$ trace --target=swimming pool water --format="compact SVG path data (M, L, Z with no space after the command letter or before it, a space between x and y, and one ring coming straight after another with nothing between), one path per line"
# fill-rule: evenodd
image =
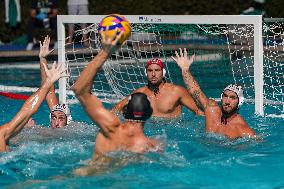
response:
M237 188L284 188L284 136L283 119L279 118L257 117L254 113L254 104L244 104L240 112L250 125L263 140L259 141L248 139L240 139L231 141L223 137L212 134L206 134L204 130L204 118L195 116L189 111L184 109L182 119L167 121L152 118L145 126L145 133L151 137L157 137L164 142L165 148L164 153L149 153L142 156L134 154L121 152L109 154L118 161L109 166L106 171L96 175L84 177L79 177L72 174L73 170L86 164L87 160L91 158L98 128L89 120L79 104L71 105L72 116L75 121L67 127L59 129L52 129L48 128L49 121L47 104L44 103L34 118L40 127L24 129L18 136L11 141L11 153L0 153L0 188L126 188ZM0 124L7 122L17 113L23 102L0 97ZM38 86L40 81L33 78L23 82L32 86ZM19 83L11 81L11 86ZM39 77L38 71L33 77ZM108 109L113 105L106 104ZM122 166L117 162L123 162Z
M86 164L86 160L91 158L96 135L98 128L90 122L78 104L71 107L78 117L85 117L84 123L74 123L63 129L40 128L24 129L16 138L11 141L11 152L0 154L0 181L1 187L14 188L284 188L283 170L284 166L283 160L284 156L284 136L283 119L277 118L263 118L255 116L251 110L254 107L250 104L245 104L241 112L250 125L264 140L256 141L248 139L242 139L231 141L223 137L204 133L204 118L195 116L185 109L182 120L165 121L153 119L144 127L148 136L159 137L165 141L165 152L160 154L154 153L146 154L142 157L128 153L114 153L113 157L128 163L123 166L111 165L106 172L97 175L85 177L77 177L72 174L72 170ZM21 105L18 101L2 99L1 114L11 114ZM41 113L35 120L42 119L43 127L48 125L47 114ZM5 122L7 118L1 117L1 123Z

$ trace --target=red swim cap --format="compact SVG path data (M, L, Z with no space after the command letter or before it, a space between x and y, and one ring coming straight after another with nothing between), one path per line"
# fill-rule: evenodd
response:
M149 60L146 65L146 68L149 68L147 67L153 64L156 64L160 66L162 70L164 68L164 64L163 63L160 59L156 58L152 58L154 59Z

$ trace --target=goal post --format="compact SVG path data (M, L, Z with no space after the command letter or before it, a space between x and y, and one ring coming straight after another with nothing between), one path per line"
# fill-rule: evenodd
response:
M173 46L178 47L192 48L195 53L194 48L198 48L199 57L201 62L206 61L215 62L219 57L223 57L222 52L227 51L231 64L227 67L231 69L233 81L238 84L240 79L244 83L249 80L253 80L247 87L254 94L246 95L252 99L255 105L255 113L262 116L264 115L264 99L263 47L262 29L263 23L262 16L244 15L125 15L134 29L130 38L126 45L122 47L117 54L112 55L109 66L104 66L104 70L102 82L110 84L110 90L115 92L109 96L116 95L121 98L130 91L141 85L139 83L135 84L136 80L146 83L142 77L143 73L138 76L143 68L143 63L150 58L157 56L168 61L170 56L176 49L171 49ZM85 66L87 61L91 58L98 52L100 44L97 34L97 24L107 15L57 15L58 41L58 61L66 64L67 67L76 62L76 68ZM82 48L78 47L74 44L66 44L67 35L66 28L71 23L75 23L80 24L85 23L94 26L83 29L80 29L79 35L85 32L88 33L90 28L93 32L88 40L90 46ZM68 89L68 79L62 78L59 82L59 101L63 103L67 103ZM167 63L167 79L173 82L176 72L169 70L173 66ZM242 62L248 64L252 64L252 67L246 67L245 76L241 73ZM109 97L105 89L98 91L93 91L104 95L104 99ZM135 77L133 85L125 79L128 76ZM130 65L136 62L138 71L132 72L135 68ZM205 37L208 44L204 45L200 40ZM239 31L250 33L241 33L246 42L242 42L243 38L239 36ZM222 79L222 71L214 73ZM247 62L243 57L249 57L253 63ZM72 60L67 57L69 52L72 54ZM218 71L218 65L214 63L214 69ZM124 83L122 86L119 82L122 77ZM65 50L71 46L72 52ZM121 61L124 63L121 66L116 63ZM79 59L75 53L82 54ZM185 26L181 31L176 28ZM198 37L195 37L196 33L200 33ZM226 45L223 39L228 40ZM156 42L151 42L153 37ZM82 56L84 60L80 64ZM113 70L119 67L119 71ZM100 82L99 87L104 86ZM194 28L191 32L189 28ZM209 60L212 56L214 60ZM204 65L205 69L209 66ZM164 31L166 27L168 31ZM198 44L194 43L198 40ZM149 55L148 51L152 52ZM84 54L87 50L89 52Z

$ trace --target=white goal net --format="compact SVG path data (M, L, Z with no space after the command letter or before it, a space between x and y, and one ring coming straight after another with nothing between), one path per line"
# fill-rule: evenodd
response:
M165 63L167 72L166 77L167 81L182 85L183 83L179 68L170 58L178 48L187 48L190 55L194 53L196 58L191 70L204 91L209 97L219 98L222 90L225 86L231 83L239 83L244 87L246 100L255 104L255 112L260 115L271 114L283 115L283 64L281 56L283 52L282 38L283 32L281 22L262 22L262 16L246 16L242 15L234 16L160 16L134 15L126 17L132 25L132 33L126 44L111 56L97 75L93 83L93 91L105 102L113 103L128 95L134 90L146 84L147 80L145 74L145 62L154 57L162 59ZM100 38L98 34L98 24L105 15L69 16L58 16L59 60L65 62L71 75L69 79L60 79L60 101L70 103L75 97L69 90L78 77L85 66L100 50ZM66 29L70 23L75 23L75 31L71 41ZM82 27L82 23L87 24Z

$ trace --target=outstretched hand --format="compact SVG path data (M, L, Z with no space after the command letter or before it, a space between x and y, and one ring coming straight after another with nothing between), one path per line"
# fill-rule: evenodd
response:
M102 40L102 50L108 53L109 54L110 54L115 51L119 47L118 43L123 34L124 31L121 31L118 35L117 32L118 34L118 29L116 29L116 35L110 36L107 35L107 33L109 29L107 26L106 31L101 30L100 33Z
M64 77L68 77L68 74L66 72L67 69L64 68L63 63L61 63L57 64L55 60L54 62L51 69L49 69L48 70L47 65L43 64L44 68L47 78L45 79L48 80L52 83L53 83L59 79L59 78Z
M40 47L39 58L45 58L54 51L54 49L50 50L49 51L50 37L47 35L44 40L43 43L40 41Z
M187 52L186 48L184 48L184 53L181 48L179 48L180 52L179 55L177 51L175 51L176 57L171 56L171 57L178 65L181 69L182 70L188 70L191 65L193 62L195 55L193 55L189 58L188 59Z

